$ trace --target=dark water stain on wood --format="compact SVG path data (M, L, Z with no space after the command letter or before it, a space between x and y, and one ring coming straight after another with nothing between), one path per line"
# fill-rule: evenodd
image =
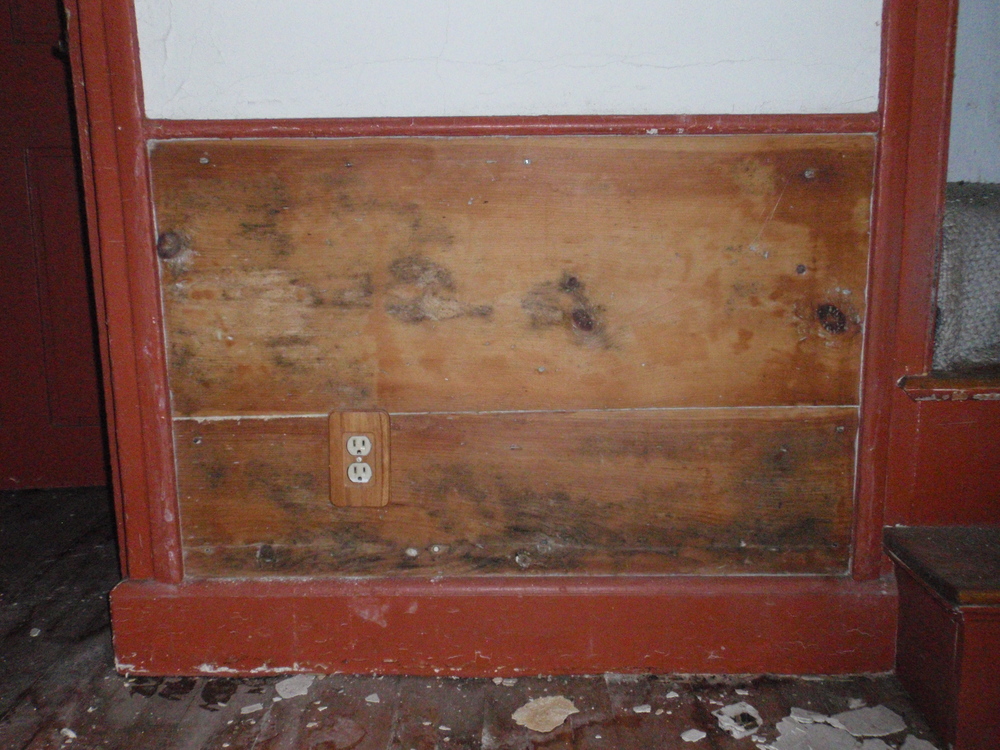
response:
M604 319L605 308L593 303L587 293L585 283L576 275L565 270L559 280L538 283L522 297L521 308L527 314L532 328L562 327L573 333L573 341L577 344L610 348Z
M392 261L389 266L389 272L392 278L391 290L386 302L386 311L398 320L409 323L435 322L464 317L490 318L494 312L491 304L472 304L460 301L454 295L456 285L453 275L448 268L421 255L408 255Z
M375 288L372 272L362 272L348 277L348 285L341 288L328 291L321 291L309 286L312 304L317 307L326 306L347 310L372 308ZM296 284L297 280L292 280L291 284Z
M242 426L191 425L188 437L178 441L180 461L194 472L182 485L186 559L193 576L238 571L251 575L397 572L408 575L469 572L554 573L580 571L695 572L705 570L832 572L845 566L850 518L851 448L856 417L853 411L746 413L741 420L724 419L722 410L702 419L621 414L613 425L581 415L485 417L414 417L396 421L393 439L398 452L392 503L379 511L331 507L328 500L328 455L311 447L328 439L323 428L308 438L311 422L249 423ZM203 474L223 457L237 459L221 487ZM189 435L205 436L207 430L220 432L205 439L206 460L192 461L184 455L196 450ZM561 435L556 457L537 450L554 435ZM285 451L274 432L301 435ZM237 457L228 446L246 446ZM523 451L510 452L513 443L523 445Z
M418 287L438 291L442 290L453 291L456 287L451 273L447 268L420 255L411 255L395 259L390 263L389 270L396 284L411 284Z

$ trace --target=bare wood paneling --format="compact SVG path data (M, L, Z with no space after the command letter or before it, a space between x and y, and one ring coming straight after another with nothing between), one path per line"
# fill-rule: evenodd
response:
M174 409L178 415L313 413L378 407L392 412L857 403L874 140L870 135L784 136L670 137L445 138L168 142L155 145L152 164L158 231L175 258L163 262L163 285Z
M328 420L321 418L178 421L175 425L187 574L194 576L351 574L374 575L517 573L676 573L845 572L849 554L853 445L858 413L852 408L771 408L472 415L397 415L392 418L392 502L384 508L337 508L330 505Z

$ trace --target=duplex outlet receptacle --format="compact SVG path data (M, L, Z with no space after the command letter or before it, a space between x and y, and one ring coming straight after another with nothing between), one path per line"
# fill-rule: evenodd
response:
M330 415L329 424L330 468L330 497L333 505L351 507L382 507L389 502L389 415L384 411L365 412L335 412Z
M372 441L370 435L350 435L347 439L346 447L349 454L355 457L365 457L371 452L372 446Z
M371 467L368 463L361 461L357 461L349 465L347 473L349 481L356 484L367 484L372 480L373 472Z

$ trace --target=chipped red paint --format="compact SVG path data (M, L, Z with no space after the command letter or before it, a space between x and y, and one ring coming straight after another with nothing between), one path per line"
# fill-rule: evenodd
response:
M932 375L905 376L900 380L899 385L911 400L918 401L991 401L1000 400L1000 378L993 376L964 375L960 374Z

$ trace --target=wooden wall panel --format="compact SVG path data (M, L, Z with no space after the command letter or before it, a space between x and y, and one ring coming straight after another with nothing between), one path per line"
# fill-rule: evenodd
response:
M330 140L177 141L155 144L151 159L158 229L165 254L177 253L162 268L173 404L178 415L319 414L338 409L381 408L394 412L857 403L872 177L874 138L866 135L786 136L334 139Z
M469 414L392 416L392 497L385 508L335 508L329 501L328 424L325 418L178 420L175 425L186 570L189 576L337 574L356 575L450 575L493 573L844 573L849 559L853 449L858 414L855 408L769 408L473 415Z

